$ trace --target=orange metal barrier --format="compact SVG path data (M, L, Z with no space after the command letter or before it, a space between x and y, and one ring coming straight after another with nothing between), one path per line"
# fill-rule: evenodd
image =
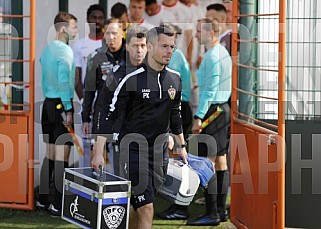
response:
M231 222L239 228L269 229L273 228L280 229L285 227L285 120L284 108L285 94L285 36L286 0L280 0L278 8L280 13L254 14L245 14L241 15L233 14L232 54L233 62L232 91L231 122L231 216ZM239 17L272 17L278 16L279 29L278 41L260 41L238 39L238 28L237 23ZM239 88L239 76L238 67L250 69L254 71L278 72L278 94L277 98L265 96L260 96L250 92L245 91ZM277 69L273 68L263 68L245 65L238 62L238 44L243 42L251 43L278 44L278 64ZM261 98L278 101L278 125L276 126L256 119L240 112L239 113L238 94L243 93L256 98ZM239 12L239 1L233 1L233 12Z
M30 10L29 15L7 15L9 14L0 15L1 18L29 18L29 38L19 37L11 38L9 37L1 38L1 40L30 40L29 47L22 47L29 52L29 59L12 60L8 59L4 60L0 60L0 62L26 62L29 66L29 82L10 82L11 86L22 86L22 90L29 90L29 101L25 104L15 104L11 102L7 104L1 104L0 115L1 124L0 135L0 183L4 188L0 188L0 207L32 210L34 206L34 119L34 85L35 51L35 31L36 9L36 0L26 0L24 4L30 4ZM13 110L12 107L22 107L22 110ZM9 82L2 82L1 84L8 85Z

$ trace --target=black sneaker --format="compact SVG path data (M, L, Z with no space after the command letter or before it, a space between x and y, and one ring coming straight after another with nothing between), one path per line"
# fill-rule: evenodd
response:
M222 222L226 222L229 218L229 214L227 210L223 210L225 211L218 211L218 212L220 216L220 221Z
M185 220L189 217L189 213L187 209L187 208L184 210L180 209L175 205L171 205L170 207L163 212L159 213L156 213L156 216L161 219L172 220Z
M195 226L215 226L219 225L221 221L220 222L220 217L218 214L214 216L208 215L203 215L197 218L192 220L188 220L186 223L186 225Z
M50 211L50 215L53 217L61 217L61 210L57 209L52 205L51 206Z

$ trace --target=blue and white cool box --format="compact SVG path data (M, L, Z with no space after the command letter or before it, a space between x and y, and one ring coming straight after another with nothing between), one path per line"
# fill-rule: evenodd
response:
M128 229L131 184L130 181L106 172L97 173L91 168L70 168L65 169L64 180L63 205L62 212L62 218L67 221L83 228L106 229Z

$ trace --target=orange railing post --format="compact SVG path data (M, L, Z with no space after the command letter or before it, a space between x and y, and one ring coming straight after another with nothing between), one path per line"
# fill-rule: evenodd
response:
M278 189L279 196L278 201L278 208L279 214L277 214L277 228L280 229L285 227L285 153L285 111L284 107L286 94L285 88L286 83L285 63L286 65L286 0L280 0L279 3L279 51L278 82L278 135L284 140L280 142L281 146L281 150L280 152L279 158L282 164L282 168L279 170Z
M35 151L34 142L34 134L35 136L34 127L34 118L35 96L35 81L34 83L35 75L35 44L36 36L35 38L36 30L36 0L30 0L30 35L29 64L29 83L30 97L29 102L30 102L29 131L29 150L28 173L28 204L29 208L33 210L34 204L34 149Z

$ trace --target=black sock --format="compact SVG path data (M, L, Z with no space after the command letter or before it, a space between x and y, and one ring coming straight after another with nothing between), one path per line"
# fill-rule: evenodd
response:
M54 167L54 161L49 159L46 156L43 160L43 162L40 173L39 190L39 201L40 203L45 205L48 204L48 199L50 191L50 182L51 180Z
M55 192L53 204L56 209L60 210L62 205L62 201L63 185L63 181L64 169L67 168L68 168L68 162L60 161L55 161L55 167L54 180Z
M208 183L208 185L207 189L205 189L204 193L206 209L206 215L216 216L217 214L217 201L216 203L217 197L217 182L216 175L214 175L210 180Z
M217 204L218 209L220 212L224 212L226 209L226 201L228 189L229 183L229 173L226 169L225 171L216 171L217 175L217 185L218 189Z

